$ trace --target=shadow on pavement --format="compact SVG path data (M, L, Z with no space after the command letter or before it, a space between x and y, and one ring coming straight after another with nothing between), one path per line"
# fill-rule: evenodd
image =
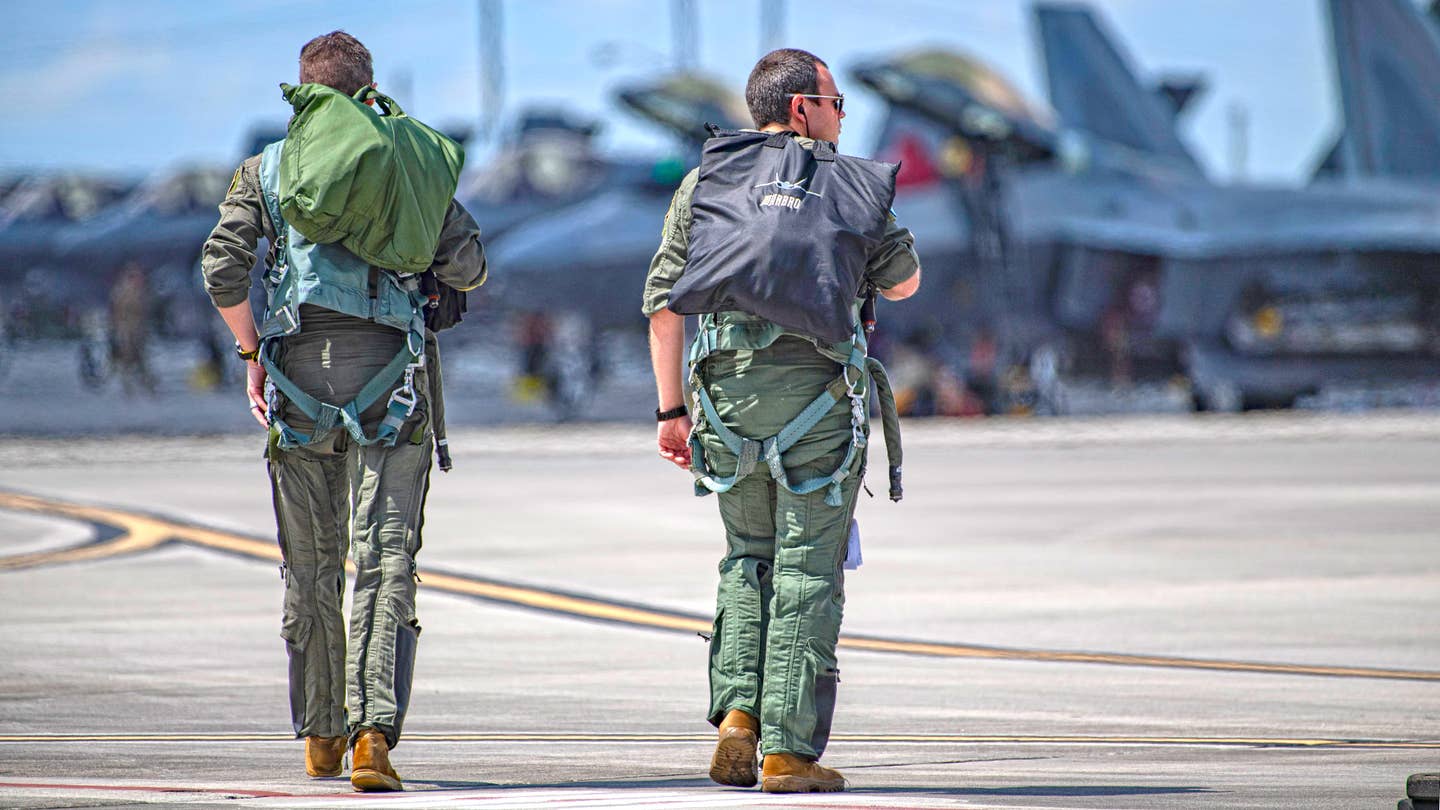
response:
M845 792L859 795L966 796L1000 796L1070 798L1124 796L1205 794L1215 792L1207 788L1183 786L1165 786L1043 785L1039 786L990 788L970 787L949 788L917 786L851 787ZM506 790L563 789L662 789L711 787L718 791L733 792L737 789L716 785L707 778L698 778L686 776L603 780L501 784L479 781L445 780L407 780L407 786L423 786L437 790L470 790L483 789ZM758 788L739 789L742 793L758 792Z
M1148 795L1205 794L1215 792L1209 788L1174 786L1066 786L1060 785L999 788L970 788L908 787L902 786L849 788L846 792L856 794L889 794L955 796L1072 797L1137 796Z

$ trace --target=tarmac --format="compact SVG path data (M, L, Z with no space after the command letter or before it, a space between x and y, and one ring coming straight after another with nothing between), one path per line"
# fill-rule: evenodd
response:
M906 500L885 501L881 444L872 458L874 498L860 506L865 565L849 573L839 706L825 763L847 774L848 793L787 797L709 784L705 644L722 541L713 500L692 497L688 476L654 456L652 427L642 422L569 428L484 427L451 431L457 468L433 480L420 564L421 639L411 711L394 757L406 794L354 795L345 779L308 779L289 727L274 531L258 431L211 437L120 435L0 440L0 807L43 808L184 804L202 807L618 807L1297 808L1389 808L1404 795L1406 775L1440 768L1440 412L906 423Z

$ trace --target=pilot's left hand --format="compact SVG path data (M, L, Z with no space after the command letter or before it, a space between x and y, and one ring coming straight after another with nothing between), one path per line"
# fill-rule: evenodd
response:
M688 441L692 426L692 419L687 415L657 423L657 442L660 456L684 470L689 470L691 465L691 453Z
M269 424L266 414L267 407L264 394L265 384L267 377L264 367L256 360L246 361L247 385L246 391L250 406L250 412L262 428L269 429Z

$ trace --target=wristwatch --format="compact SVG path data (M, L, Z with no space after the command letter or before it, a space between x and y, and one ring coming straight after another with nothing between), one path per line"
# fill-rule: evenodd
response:
M679 418L688 414L687 408L683 404L670 410L662 411L657 408L655 414L657 422L667 421Z
M254 349L247 352L243 350L237 340L235 344L235 350L238 357L247 362L256 362L260 351L258 346Z

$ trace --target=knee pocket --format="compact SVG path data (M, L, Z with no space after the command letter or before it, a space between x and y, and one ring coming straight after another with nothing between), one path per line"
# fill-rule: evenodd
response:
M281 636L286 644L288 660L288 681L292 726L298 736L304 727L306 719L307 687L305 675L306 665L306 651L313 629L313 621L307 616L287 614L282 621Z
M403 725L411 695L415 659L421 628L412 611L408 611L402 601L392 599L389 606L395 626L392 650L394 661L392 686L395 698L395 731L398 736Z
M287 610L282 620L281 637L292 652L303 652L307 646L313 631L314 622L311 617Z
M812 643L806 651L803 664L802 683L807 689L802 690L811 705L807 707L815 719L810 742L817 756L824 752L830 737L840 675L834 656L818 649Z

